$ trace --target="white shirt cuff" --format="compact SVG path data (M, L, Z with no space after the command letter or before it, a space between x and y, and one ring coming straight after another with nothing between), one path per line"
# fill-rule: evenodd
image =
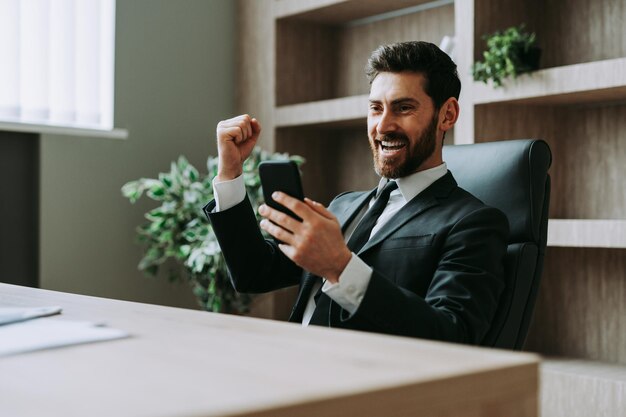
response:
M344 270L340 276L339 281L334 285L327 280L321 290L328 295L328 296L351 314L354 314L358 309L369 284L372 274L372 269L356 255L352 252L352 257Z
M215 211L217 212L229 209L242 202L246 196L246 192L243 175L241 175L231 180L217 182L215 178L212 181L214 196L216 203Z

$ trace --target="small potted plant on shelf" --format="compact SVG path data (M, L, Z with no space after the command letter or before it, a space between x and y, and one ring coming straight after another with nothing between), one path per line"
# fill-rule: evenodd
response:
M242 314L248 311L251 298L234 290L230 282L226 265L216 238L209 223L201 209L203 205L213 199L212 179L217 175L217 157L209 157L207 161L208 175L203 175L182 156L176 161L171 163L170 172L160 173L156 179L144 178L126 183L122 188L122 194L134 204L143 194L162 204L145 214L146 222L138 227L137 232L138 241L145 246L144 255L138 265L138 269L149 275L155 275L167 260L172 259L176 262L170 270L170 281L184 279L190 283L201 307L208 311ZM263 199L258 170L259 163L265 160L293 160L300 165L304 162L303 158L280 153L271 154L256 147L244 164L244 180L247 193L256 212Z
M504 79L511 76L515 78L520 74L538 70L541 53L541 49L535 45L536 39L535 33L528 33L524 31L525 25L511 27L501 32L497 32L483 36L487 44L487 49L483 53L484 61L475 62L472 69L474 80L486 83L491 79L495 88L501 87Z

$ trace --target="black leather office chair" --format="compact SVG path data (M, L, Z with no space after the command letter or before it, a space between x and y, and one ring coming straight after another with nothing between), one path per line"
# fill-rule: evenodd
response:
M498 208L507 215L510 226L510 234L505 266L507 285L500 302L493 325L483 341L482 345L508 349L522 349L534 308L542 270L547 238L547 230L550 188L550 177L547 172L551 162L551 153L548 144L541 140L513 140L466 145L445 146L443 152L444 160L460 186L491 206Z

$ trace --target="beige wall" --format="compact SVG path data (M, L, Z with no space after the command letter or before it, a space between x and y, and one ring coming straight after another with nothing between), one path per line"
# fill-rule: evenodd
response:
M126 181L152 176L169 169L169 163L182 153L204 173L207 154L215 154L214 132L216 122L232 113L234 106L234 2L227 0L186 0L181 2L164 0L117 0L116 53L115 126L129 129L128 140L44 135L41 140L41 254L40 281L43 288L159 304L194 307L195 301L187 285L168 284L165 273L158 279L143 276L136 267L141 255L141 248L134 243L136 226L142 222L143 213L155 205L152 201L141 201L133 206L120 194L120 188Z

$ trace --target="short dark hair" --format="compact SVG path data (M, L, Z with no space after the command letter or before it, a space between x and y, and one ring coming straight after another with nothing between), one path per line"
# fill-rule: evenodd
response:
M461 87L456 65L448 55L432 43L420 41L410 41L379 46L371 55L366 66L366 73L371 84L378 74L382 72L391 72L396 73L408 71L423 74L426 80L424 88L426 93L433 101L436 109L440 108L446 100L452 97L459 98Z

